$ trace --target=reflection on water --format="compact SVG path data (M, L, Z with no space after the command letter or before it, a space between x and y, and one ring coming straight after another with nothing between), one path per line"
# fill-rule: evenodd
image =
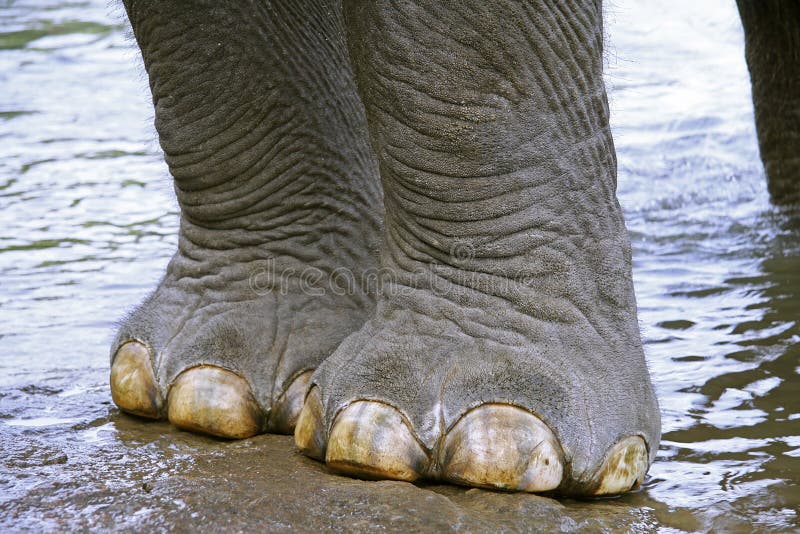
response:
M619 188L634 246L634 272L645 346L663 410L663 444L647 485L639 492L614 501L616 506L654 515L664 528L687 530L791 529L800 527L800 406L800 211L770 207L758 159L741 37L733 3L722 0L653 2L620 1L607 8L607 71L620 169ZM157 281L175 245L176 208L151 125L152 113L140 63L126 35L123 16L101 0L76 2L0 2L0 403L1 505L26 496L43 479L81 476L97 482L136 469L154 473L171 472L191 462L192 453L159 445L160 463L149 466L150 441L135 433L138 423L111 410L106 382L108 347L115 319L140 300ZM569 511L586 504L565 503Z

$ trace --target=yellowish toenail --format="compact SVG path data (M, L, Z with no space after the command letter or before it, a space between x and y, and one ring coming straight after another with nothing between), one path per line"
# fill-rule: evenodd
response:
M553 432L537 417L525 410L514 406L499 404L487 404L470 411L455 424L446 437L442 456L443 478L459 484L519 491L540 492L556 489L560 485L563 475L563 452Z
M322 421L323 409L319 390L316 386L312 386L307 395L304 405L298 418L294 433L295 443L302 454L321 461L325 458L325 448L326 448L324 427Z
M620 494L634 489L640 485L646 474L648 467L648 453L644 440L638 436L631 436L622 440L612 447L605 460L597 478L598 482L597 488L592 494L596 496Z
M302 373L295 378L286 390L273 405L270 420L269 428L271 432L283 434L293 434L299 416L302 410L308 387L313 371L309 370Z
M416 480L427 467L428 458L420 444L414 437L403 417L395 408L379 402L367 401L359 401L350 405L337 416L327 443L326 462L329 467L341 472L366 478L390 479L410 481Z
M248 384L243 378L232 372L215 366L206 365L188 369L180 374L171 386L168 396L168 417L171 423L181 428L227 438L240 439L250 437L260 432L262 425L262 412L254 398Z
M111 367L110 378L110 383L112 398L116 405L125 412L144 417L156 419L161 418L163 401L157 385L148 349L141 343L134 341L129 341L120 346L116 353Z

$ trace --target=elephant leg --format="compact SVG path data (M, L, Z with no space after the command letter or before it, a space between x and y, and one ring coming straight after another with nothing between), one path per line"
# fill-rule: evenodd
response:
M616 163L602 73L601 2L440 0L353 2L344 5L348 44L381 172L386 215L381 287L375 314L317 369L294 434L299 450L341 472L370 478L437 479L472 486L581 495L617 494L639 485L655 455L660 435L659 411L642 350L632 283L630 243L616 196Z
M800 203L800 2L788 0L736 0L745 34L745 49L748 68L750 73L757 131L761 158L764 164L772 201L777 204L791 204Z
M186 2L125 0L125 7L149 77L155 111L155 124L181 211L178 248L156 290L123 322L112 348L111 392L121 410L148 418L167 419L182 428L230 438L246 437L263 431L292 433L312 370L350 333L361 326L374 305L374 297L356 290L341 276L335 292L321 286L338 269L355 276L375 267L383 214L376 162L369 148L365 117L348 58L340 6L334 1L217 2L208 0Z

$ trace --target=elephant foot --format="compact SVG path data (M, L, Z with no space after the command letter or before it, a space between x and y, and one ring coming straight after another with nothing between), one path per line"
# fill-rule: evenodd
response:
M588 497L625 493L641 484L655 453L659 437L658 409L640 347L633 342L627 355L586 331L583 324L538 325L533 321L521 321L518 315L464 308L450 300L415 290L415 295L379 304L377 316L349 338L316 371L295 431L295 442L302 453L323 462L336 472L367 479L440 480L465 486Z
M128 413L151 419L167 419L179 428L226 438L248 438L265 430L286 434L292 432L303 404L305 393L312 371L305 371L293 378L289 386L272 405L272 418L256 400L249 382L237 373L221 367L203 364L183 370L167 389L166 401L156 380L149 349L140 341L127 341L117 350L111 370L111 384L112 398L120 409Z
M113 401L122 411L148 419L166 420L183 429L225 438L245 438L264 432L291 434L298 418L313 369L334 350L342 338L359 327L373 304L364 295L307 294L283 280L281 287L270 285L275 267L268 261L235 262L220 254L194 251L191 261L182 251L174 257L160 286L124 323L112 348L110 384Z

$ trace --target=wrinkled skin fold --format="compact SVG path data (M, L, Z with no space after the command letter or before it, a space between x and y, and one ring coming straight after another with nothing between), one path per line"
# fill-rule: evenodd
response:
M174 184L181 215L178 247L157 290L126 318L112 347L112 394L121 409L141 416L168 419L182 428L235 439L265 431L292 433L311 371L369 316L375 296L361 290L319 294L313 283L343 269L357 277L376 268L383 212L376 162L369 148L364 111L349 63L340 13L317 6L300 11L288 3L134 2L124 3L149 77L155 111L155 125ZM130 367L128 354L137 353L141 367Z
M616 192L616 161L603 76L602 7L600 1L344 1L124 1L150 81L157 129L181 210L179 246L158 289L125 319L111 350L111 389L115 403L124 411L144 418L167 419L183 429L234 439L265 432L293 433L299 450L341 473L368 478L437 479L469 486L581 496L615 495L641 484L660 442L659 409L641 346L631 274L631 250ZM790 199L796 184L767 164L773 196ZM748 60L752 73L759 55L748 28Z

